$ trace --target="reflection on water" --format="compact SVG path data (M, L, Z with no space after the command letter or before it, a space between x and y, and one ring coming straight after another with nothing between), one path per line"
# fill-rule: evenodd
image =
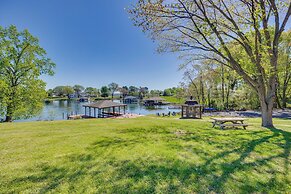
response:
M81 102L74 100L60 100L56 101L53 101L44 103L44 107L40 114L37 116L29 119L23 120L18 120L21 121L29 121L48 120L63 120L65 115L70 114L84 114L85 112L84 108L83 107L84 104L88 104L88 102ZM131 113L144 115L160 113L168 113L169 111L174 112L178 112L181 110L179 109L171 109L167 108L170 106L162 106L148 107L144 106L141 104L128 104L126 109L126 113ZM121 101L117 101L115 102L119 102Z

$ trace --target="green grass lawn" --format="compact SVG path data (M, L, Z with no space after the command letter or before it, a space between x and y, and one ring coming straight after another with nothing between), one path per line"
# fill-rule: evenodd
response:
M185 99L182 98L180 99L174 96L161 96L161 98L163 98L168 102L176 104L184 104L185 103Z
M207 119L199 120L181 120L173 118L148 117L133 119L117 119L41 122L0 124L0 193L93 193L207 193L211 192L226 193L247 193L251 192L268 193L286 193L291 191L290 159L291 137L291 121L274 119L277 129L270 129L260 128L260 119L251 119L247 122L253 125L247 130L220 130L211 126Z

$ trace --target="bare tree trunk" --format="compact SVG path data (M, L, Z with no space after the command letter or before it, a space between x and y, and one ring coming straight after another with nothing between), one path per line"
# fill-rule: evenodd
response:
M226 96L226 109L229 110L229 97L230 93L230 89L228 86Z
M12 122L12 117L7 115L5 121L3 122Z
M201 97L202 102L199 103L204 104L205 104L205 98L204 89L203 78L200 72L200 83Z
M6 117L4 122L12 122L12 114L13 116L12 109L11 104L7 106L7 108Z
M208 107L212 106L211 105L211 99L210 94L211 96L210 91L211 93L211 87L210 89L209 87L207 96L208 100Z
M268 100L266 100L265 95L259 94L260 98L261 105L262 121L262 125L263 127L267 127L271 128L274 127L273 123L272 114L273 112L274 98L272 98Z
M224 110L225 108L225 85L224 70L224 65L221 65L221 80L222 78L221 82L222 80L221 85L221 89L222 91L221 90L222 96L222 105Z

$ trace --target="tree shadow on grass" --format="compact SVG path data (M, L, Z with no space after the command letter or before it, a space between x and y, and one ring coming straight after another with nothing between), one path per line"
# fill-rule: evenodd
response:
M97 140L88 147L83 153L70 155L63 158L63 165L58 164L57 166L46 164L41 165L36 173L26 177L16 179L10 184L18 184L22 182L41 183L46 182L39 190L42 193L58 191L57 189L64 183L68 184L69 191L74 192L76 184L77 186L83 178L89 177L93 182L91 187L95 187L96 191L108 193L152 193L156 192L171 193L203 192L201 193L214 192L223 193L228 191L228 181L232 181L233 186L242 192L268 192L279 185L282 192L288 183L288 173L290 166L290 133L279 129L269 129L272 133L267 135L254 131L255 136L252 140L242 142L239 146L222 151L213 155L207 155L207 152L198 152L196 148L188 145L187 149L181 144L172 144L169 138L174 141L176 135L166 136L169 148L177 152L186 151L190 155L199 155L205 159L202 164L173 157L157 156L150 158L131 159L130 156L125 160L108 156L107 149L113 150L117 148L130 149L145 142L137 136L135 137L124 139L120 137L106 137ZM258 168L267 167L271 176L266 183L262 183L258 180L254 182L250 182L244 179L237 185L232 176L237 173L251 173ZM249 161L248 160L251 154L255 152L255 148L265 143L274 143L273 138L281 138L285 141L283 146L281 139L278 144L284 151L267 157L256 157ZM284 158L284 172L285 180L278 180L275 176L277 172L270 164L273 159ZM201 139L192 134L189 136L181 137L176 141L187 143L191 140L201 142L205 140L204 135ZM233 154L237 157L233 159L224 159ZM214 141L209 143L216 145L218 143ZM102 177L105 173L107 178ZM103 158L105 153L107 158Z
M290 133L282 130L272 128L274 129L270 129L273 133L272 135L266 136L256 139L250 141L243 145L239 148L231 151L227 151L220 153L213 157L207 160L204 165L200 166L203 172L207 173L208 166L216 159L223 158L232 153L240 154L236 160L234 160L229 163L224 163L220 165L220 169L222 169L222 174L216 177L209 185L209 189L220 192L224 192L224 187L227 180L231 178L231 175L237 172L241 172L245 170L252 169L258 166L262 166L266 165L270 168L272 167L267 163L274 159L279 158L284 158L285 163L284 172L286 185L288 182L288 176L290 161L289 157L290 155ZM283 153L279 153L268 157L255 159L255 161L251 162L247 162L246 160L254 151L256 147L264 143L270 143L271 139L279 136L283 136L285 143L283 147L284 151ZM249 187L242 186L242 189L249 192L268 192L271 187L276 185L282 185L282 180L278 180L273 176L268 183L270 184L252 185L252 186L246 182L242 185L248 185ZM270 149L269 152L273 152ZM271 171L271 169L268 170ZM275 170L272 171L275 172Z
M290 157L291 145L291 133L280 129L274 128L270 128L268 129L274 133L274 134L278 134L283 136L285 143L282 147L283 147L284 151L283 157L285 158L284 166L285 178L287 182L288 180L290 170L289 172L289 170L291 161Z

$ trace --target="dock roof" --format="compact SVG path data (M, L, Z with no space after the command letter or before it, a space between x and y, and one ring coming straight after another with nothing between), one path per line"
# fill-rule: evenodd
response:
M123 104L111 101L112 100L100 100L102 101L97 101L97 102L84 105L82 106L87 107L102 109L104 108L119 107L123 107L128 105L124 104Z

